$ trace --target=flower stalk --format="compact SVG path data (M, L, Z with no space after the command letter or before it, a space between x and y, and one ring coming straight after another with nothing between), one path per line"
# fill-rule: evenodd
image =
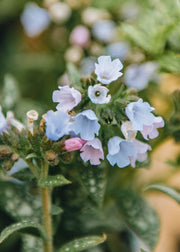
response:
M41 195L42 203L44 228L46 232L49 239L48 241L45 240L43 241L44 245L44 252L51 252L53 251L53 247L52 230L52 226L51 213L50 215L51 209L51 189L50 189L47 187L42 187L41 190ZM42 169L42 175L43 179L46 179L48 176L48 164L47 162L43 162Z

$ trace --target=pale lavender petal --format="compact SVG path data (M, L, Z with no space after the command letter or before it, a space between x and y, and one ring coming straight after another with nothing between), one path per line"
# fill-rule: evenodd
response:
M75 89L68 86L64 86L60 87L59 85L59 92L58 90L54 91L52 96L53 102L59 102L59 103L56 107L57 110L61 110L66 112L72 110L75 106L79 105L78 104L81 100L81 93Z
M123 73L119 72L122 68L123 66L119 59L114 59L116 60L111 61L111 57L109 56L100 56L98 59L98 63L100 64L95 63L95 73L97 76L97 80L104 84L108 84L112 82L113 81L117 80L122 74Z
M94 138L93 140L86 142L82 148L80 149L81 153L80 155L84 162L90 161L91 165L96 165L100 164L100 159L104 159L104 155L101 142L98 138Z
M162 117L154 117L154 119L152 123L152 125L148 126L144 125L143 127L143 131L142 129L141 133L146 140L148 140L148 136L151 140L152 139L156 138L159 134L159 133L157 129L158 128L160 128L164 127L164 121Z
M147 151L150 150L151 150L151 146L147 144L137 140L134 140L133 143L137 151L137 155L136 159L135 157L132 157L130 158L131 162L131 166L134 167L135 167L135 162L136 160L140 162L142 162L146 160L147 158Z

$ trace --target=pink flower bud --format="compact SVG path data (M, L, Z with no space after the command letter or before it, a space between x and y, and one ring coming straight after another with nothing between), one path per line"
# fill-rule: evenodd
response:
M87 48L89 44L90 40L90 35L89 30L84 26L80 25L76 27L75 27L70 36L70 43L84 48Z
M66 151L70 152L73 151L81 149L86 142L86 141L80 138L76 137L75 138L71 138L64 141L66 142L64 142Z

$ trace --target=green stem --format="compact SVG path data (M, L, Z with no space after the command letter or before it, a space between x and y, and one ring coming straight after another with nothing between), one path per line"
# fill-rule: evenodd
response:
M44 227L47 234L49 238L49 241L45 241L44 239L44 252L51 252L53 251L52 236L52 231L51 214L50 215L51 207L51 189L50 189L46 187L42 187L41 190L41 197L42 201L43 215ZM48 174L48 164L45 162L44 161L42 168L42 174L43 178L47 178Z
M39 172L38 172L36 167L34 166L32 162L25 160L32 172L36 177L38 180L39 178Z

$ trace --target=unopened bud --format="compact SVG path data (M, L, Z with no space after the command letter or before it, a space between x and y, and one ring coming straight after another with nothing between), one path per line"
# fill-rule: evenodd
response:
M58 154L65 152L65 146L64 141L59 141L54 143L53 143L52 147L53 151L54 151Z
M11 157L12 161L15 162L19 160L19 155L16 153L14 153Z
M69 163L72 161L72 157L71 153L67 152L65 153L62 155L61 154L61 158L64 162Z
M61 24L67 21L69 18L71 14L71 9L66 3L62 2L54 2L56 3L52 3L49 7L49 13L51 17L51 19L55 22L59 24Z
M74 138L72 138L65 140L64 145L65 143L65 150L69 152L77 150L80 150L86 142L86 141L80 138L76 137Z
M9 156L13 153L12 149L8 146L4 145L1 145L0 148L0 157L5 157Z
M75 46L71 46L73 47L68 48L65 54L65 58L66 60L76 64L77 63L82 59L83 55L83 49L81 47Z
M50 150L46 152L45 155L45 159L52 165L57 165L59 162L57 154L53 151L51 150Z
M27 115L27 125L28 129L31 133L33 136L33 122L38 119L38 112L35 110L32 110L28 111L26 115Z
M137 132L137 131L132 128L132 123L129 121L125 121L127 122L123 122L121 126L121 130L125 138L125 139L130 141L135 139Z
M40 129L43 130L44 130L46 121L43 117L40 122Z
M10 160L5 160L2 165L3 168L7 171L8 171L12 168L13 164L14 163Z

